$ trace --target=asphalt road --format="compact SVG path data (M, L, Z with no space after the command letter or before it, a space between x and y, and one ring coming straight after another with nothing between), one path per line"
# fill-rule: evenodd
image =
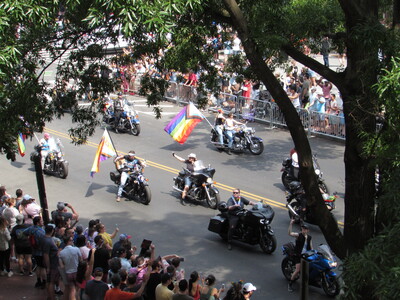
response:
M99 218L106 226L107 232L112 232L117 224L121 233L131 234L133 243L139 246L143 238L152 240L156 247L156 255L175 253L186 258L182 266L186 272L186 278L194 269L205 276L211 273L217 277L217 288L223 283L228 287L232 281L242 280L252 283L258 288L251 299L299 299L299 285L295 286L296 290L292 293L287 293L287 284L280 270L280 265L283 257L279 246L293 239L286 234L289 220L285 204L285 195L280 179L280 171L282 160L293 146L290 136L285 130L277 129L270 130L263 125L253 123L257 135L264 139L265 149L262 155L254 156L249 153L228 155L217 151L208 143L210 128L206 121L199 124L184 145L177 144L163 129L168 122L181 108L164 102L164 114L162 120L156 120L141 100L137 98L136 107L140 112L142 132L138 137L127 134L116 134L110 130L111 137L118 151L125 154L133 148L139 157L147 160L148 167L145 171L152 191L152 202L147 206L133 202L115 202L117 187L109 180L109 174L114 168L111 158L101 163L100 172L91 179L90 172L97 146L103 132L100 127L85 146L76 146L72 145L66 131L72 126L68 113L63 119L48 124L47 130L52 136L60 138L65 147L66 158L69 162L69 176L65 180L45 175L46 192L50 210L54 210L58 201L71 203L79 212L81 224L86 225L91 218ZM207 230L209 218L218 213L202 205L192 204L182 205L178 194L172 190L172 179L183 165L172 157L172 151L183 157L193 152L206 163L216 168L215 178L223 200L228 199L234 186L242 189L242 195L252 200L260 200L269 203L275 210L275 218L272 225L278 239L278 249L271 255L263 254L258 246L250 246L234 242L232 251L228 251L223 241L215 234ZM343 197L344 187L344 170L343 159L344 145L335 141L312 137L310 141L314 152L318 154L319 162L330 190L338 192L339 196ZM7 186L8 192L13 193L18 187L38 199L38 195L34 170L29 160L29 155L36 141L27 141L27 155L14 162L7 161L4 156L0 156L0 164L1 168L0 183ZM317 227L311 226L311 234L314 240L314 246L325 241ZM339 198L334 213L339 222L343 222L343 198ZM322 289L310 288L310 299L325 299Z

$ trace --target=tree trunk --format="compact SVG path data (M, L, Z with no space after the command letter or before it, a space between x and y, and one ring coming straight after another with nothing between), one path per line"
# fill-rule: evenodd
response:
M247 23L235 0L224 0L225 5L231 16L233 25L237 31L251 66L254 71L263 83L267 86L268 90L274 98L285 117L286 122L299 156L300 171L303 175L301 178L307 197L307 202L312 212L328 243L339 258L344 258L346 254L346 249L343 237L338 227L337 222L331 213L327 210L319 190L312 162L311 148L302 124L295 108L268 66L263 59L261 54L257 50L256 43L252 40L247 27Z

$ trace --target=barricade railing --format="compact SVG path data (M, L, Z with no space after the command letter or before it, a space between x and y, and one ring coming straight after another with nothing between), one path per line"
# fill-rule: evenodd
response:
M242 118L251 122L255 121L268 124L270 128L279 127L287 127L284 116L276 103L271 99L256 99L225 93L220 93L217 98L216 106L208 108L212 111L216 112L218 108L222 108L224 113L233 112L238 118ZM303 126L309 135L313 135L328 136L336 139L345 140L345 125L343 116L321 113L302 108L296 108ZM196 87L189 86L170 81L170 86L166 93L165 98L170 101L174 101L178 104L186 104L190 101L197 103L197 99L198 95Z

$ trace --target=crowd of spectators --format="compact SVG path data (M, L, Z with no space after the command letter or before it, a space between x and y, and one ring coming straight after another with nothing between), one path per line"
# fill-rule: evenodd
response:
M220 288L215 287L216 279L214 275L202 276L196 271L191 272L188 277L181 265L184 261L183 257L173 254L156 257L156 246L150 241L146 240L138 247L132 244L130 234L119 234L117 226L112 233L108 233L103 223L99 220L90 220L86 228L79 223L79 216L71 204L58 202L55 210L51 212L51 220L47 225L43 225L42 210L34 199L20 189L16 191L15 196L8 194L5 186L0 186L0 275L8 277L19 275L22 281L24 276L36 276L35 288L46 290L48 299L55 299L64 295L64 299L110 300L114 299L179 300L244 299L248 299L257 288L250 283L234 283L227 292L223 284ZM17 270L10 270L12 261L16 261Z

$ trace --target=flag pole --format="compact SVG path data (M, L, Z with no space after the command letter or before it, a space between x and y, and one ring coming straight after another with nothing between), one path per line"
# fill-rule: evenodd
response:
M191 103L198 109L198 110L203 117L210 126L213 130L214 128L214 127L210 122L204 115L194 104L193 102L188 102Z
M115 146L113 141L110 135L109 134L108 130L107 129L106 127L105 130L106 131L108 136L109 136L111 142L116 153L116 156L118 156L118 153Z

